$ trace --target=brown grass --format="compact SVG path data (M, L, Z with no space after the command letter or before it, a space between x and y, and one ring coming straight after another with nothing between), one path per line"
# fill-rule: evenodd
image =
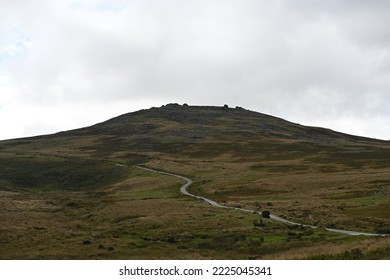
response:
M4 178L0 178L0 258L5 259L122 259L217 259L308 258L322 254L334 256L359 247L368 259L371 250L389 247L388 238L350 237L321 231L322 226L371 232L390 231L390 168L387 163L390 151L389 143L345 136L326 130L306 128L262 115L258 116L246 111L232 110L186 108L184 113L175 107L173 111L156 109L87 129L38 138L0 142L0 157L4 163L9 159L17 168L18 162L25 167L28 161L47 164L71 158L72 163L83 161L97 164L111 179L102 182L96 170L88 170L88 164L84 165L96 181L89 189L77 189L78 181L74 179L75 188L63 189L56 187L52 179L46 189L37 182L35 188L28 188L30 174L24 175L23 187L18 186L20 177L10 178L2 165ZM295 221L317 225L321 228L312 232L292 229L282 224L266 220L267 227L254 227L252 222L260 216L212 207L202 201L181 195L178 190L182 183L179 179L132 168L136 164L143 164L153 168L183 175L194 180L190 192L211 198L222 204L256 210L264 210ZM129 168L123 176L111 176L118 171L113 162L128 164ZM61 175L71 172L64 166L59 178L79 178ZM383 252L379 257L390 258Z

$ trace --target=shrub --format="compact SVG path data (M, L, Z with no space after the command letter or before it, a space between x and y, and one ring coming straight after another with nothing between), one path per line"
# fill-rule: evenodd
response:
M256 220L253 221L253 225L256 227L265 227L266 226L264 222L260 219L260 221L256 221Z
M177 243L178 242L176 238L177 237L172 236L168 236L166 239L166 242L169 243Z
M288 231L287 233L288 239L301 239L302 235L301 233L297 233L292 231Z
M357 248L353 249L349 251L346 251L341 254L341 259L352 260L358 260L363 259L364 255L361 249Z
M85 240L81 243L84 245L91 245L91 241L89 240Z

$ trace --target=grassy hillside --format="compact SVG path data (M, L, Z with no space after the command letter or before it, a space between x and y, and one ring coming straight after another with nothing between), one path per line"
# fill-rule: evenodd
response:
M5 141L0 141L0 249L0 258L89 259L172 259L226 258L231 259L283 258L390 259L390 239L381 237L351 237L324 231L324 227L383 233L390 233L390 142L348 135L322 128L306 127L277 118L239 108L170 105L126 114L90 127L43 136ZM260 219L258 215L242 213L238 211L214 208L203 202L180 194L179 189L183 183L180 179L133 168L138 164L183 175L194 180L190 192L211 198L224 205L267 211L301 223L317 225L318 229L298 228L265 219L263 227L253 226Z

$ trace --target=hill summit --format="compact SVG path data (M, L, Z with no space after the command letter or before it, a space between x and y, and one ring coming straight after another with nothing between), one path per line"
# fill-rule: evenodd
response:
M228 140L233 137L250 140L253 137L257 138L259 137L271 139L287 139L299 141L307 141L325 144L333 144L342 141L376 141L372 139L350 135L333 131L329 129L305 126L290 122L283 119L252 111L239 107L231 108L226 105L220 107L210 106L188 106L187 104L181 105L175 103L153 108L125 114L86 128L65 132L64 135L86 135L90 134L101 135L114 135L120 137L157 137L161 140L166 137L170 137L169 142L177 140L182 143L195 142L201 139L205 140L210 139Z
M158 108L155 107L122 115L92 126L43 136L6 141L2 141L2 146L26 145L31 149L46 147L50 150L54 145L60 152L65 146L67 151L74 150L86 152L94 156L111 156L126 152L139 154L151 152L169 154L178 154L194 156L217 156L223 154L229 154L240 157L250 157L254 153L261 153L266 154L292 152L292 151L305 153L325 149L340 149L347 145L380 145L387 142L378 140L350 135L323 128L305 126L287 121L279 118L238 107L232 108L225 105L220 107L210 106L193 106L174 104L168 104Z

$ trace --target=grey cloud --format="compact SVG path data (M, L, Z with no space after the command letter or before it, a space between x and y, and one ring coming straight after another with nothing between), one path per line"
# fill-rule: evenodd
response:
M389 1L290 1L284 0L210 1L164 1L154 0L113 2L96 0L80 1L47 1L43 0L25 1L8 1L0 15L0 33L5 25L24 31L32 41L25 56L12 59L2 70L11 78L17 100L27 106L70 106L77 103L77 108L88 108L92 104L106 108L111 104L124 103L154 104L158 102L181 102L218 105L228 103L296 120L302 123L351 118L357 121L368 121L369 117L390 118L386 104L390 102L389 55ZM5 7L11 16L4 17Z

